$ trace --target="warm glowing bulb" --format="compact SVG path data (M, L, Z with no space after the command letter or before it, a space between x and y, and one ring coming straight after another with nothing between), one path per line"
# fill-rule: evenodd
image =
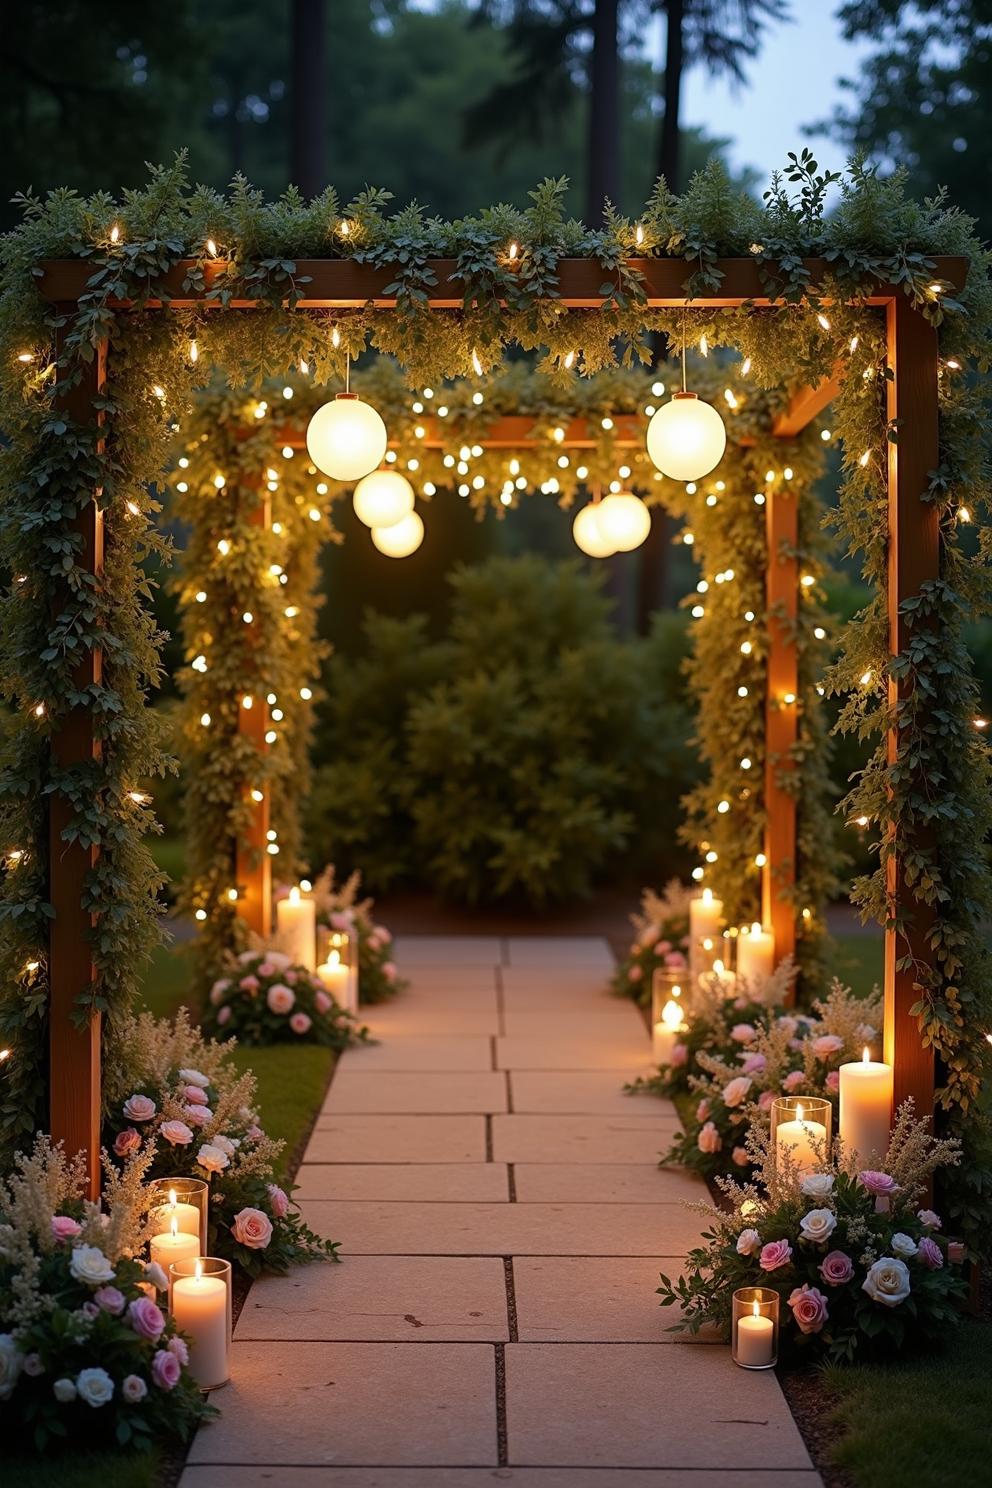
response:
M722 459L726 446L726 432L722 419L714 407L690 393L678 393L652 416L647 429L647 453L660 472L673 479L685 482L698 480L710 473Z
M602 503L589 503L579 509L573 520L572 527L573 538L580 550L588 556L595 558L604 558L613 556L617 549L600 526L598 518L599 511Z
M336 480L347 482L359 481L378 466L386 453L387 433L383 420L376 409L353 394L339 394L335 399L319 408L310 420L306 435L306 445L311 460L325 474Z
M682 1024L682 1009L678 1002L671 1000L665 1004L662 1013L662 1020L668 1029L677 1030Z
M410 555L420 547L424 537L424 524L419 514L411 509L400 521L385 526L373 527L371 534L373 543L377 550L387 556L395 558L402 558Z
M359 482L354 491L353 504L356 516L369 528L388 527L400 522L413 511L415 498L413 487L403 475L394 470L375 470Z
M596 523L605 541L611 543L616 551L627 552L639 547L647 538L651 525L651 515L644 502L629 492L619 491L607 496L598 504Z

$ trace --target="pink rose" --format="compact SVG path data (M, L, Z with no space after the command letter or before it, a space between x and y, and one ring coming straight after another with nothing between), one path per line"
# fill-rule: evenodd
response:
M312 1025L312 1021L308 1014L300 1010L292 1014L289 1021L291 1029L297 1034L302 1036L308 1032Z
M759 1107L762 1111L766 1112L770 1110L776 1098L773 1091L765 1090L759 1095L758 1102Z
M116 1155L123 1158L129 1156L140 1147L142 1139L140 1134L134 1127L128 1127L118 1133L114 1141L113 1148Z
M128 1307L128 1319L133 1330L144 1338L154 1341L158 1339L165 1326L165 1318L158 1306L151 1298L145 1296L132 1301Z
M671 940L663 939L658 941L655 948L658 955L663 956L670 952L673 948Z
M260 984L258 978L253 975L247 975L240 980L239 985L242 990L246 991L250 995L254 995L259 989Z
M741 1146L737 1146L733 1148L732 1155L733 1162L739 1166L745 1166L749 1164L750 1160L747 1150Z
M641 981L643 977L643 972L641 967L635 964L629 968L628 975L628 981L632 983L636 983Z
M839 1071L834 1070L827 1073L825 1082L826 1088L829 1092L836 1094L839 1090L840 1080Z
M348 910L332 912L329 918L332 927L337 930L347 932L351 930L353 926L353 916Z
M827 1059L844 1049L844 1042L842 1038L834 1034L826 1034L813 1039L811 1045L812 1051L818 1059Z
M664 955L664 964L668 967L674 969L681 969L685 968L687 964L685 956L680 951L670 951Z
M214 1007L221 1002L225 993L231 984L230 979L225 978L215 982L211 988L209 995L209 1000Z
M81 1234L81 1225L69 1216L56 1215L51 1218L51 1232L54 1239L58 1242L76 1238Z
M115 1287L109 1285L98 1288L93 1295L93 1300L100 1309L118 1317L124 1310L125 1304L125 1298L122 1292Z
M966 1247L963 1241L948 1241L947 1252L947 1257L949 1262L953 1264L963 1264L966 1257Z
M828 1318L827 1297L816 1288L804 1283L801 1288L794 1289L788 1299L788 1305L792 1310L794 1320L802 1333L809 1334L821 1331Z
M175 1354L167 1349L161 1349L155 1352L152 1362L152 1378L156 1386L166 1391L170 1391L178 1384L181 1374L181 1364Z
M246 1207L235 1216L232 1225L232 1233L236 1241L250 1249L259 1250L267 1247L271 1239L273 1231L270 1219L264 1212L256 1208Z
M274 1184L268 1184L268 1192L273 1214L278 1218L285 1217L289 1209L289 1198L282 1188Z
M742 1070L745 1075L761 1074L764 1073L766 1066L766 1056L759 1052L751 1052L744 1057L742 1063Z
M188 1103L195 1105L208 1105L208 1097L205 1091L200 1087L193 1085L185 1085L182 1091L182 1095Z
M783 1090L789 1093L793 1093L803 1086L805 1078L802 1071L791 1071L784 1079L782 1083Z
M82 1303L79 1310L83 1317L90 1321L94 1321L99 1315L100 1309L95 1302L90 1299Z
M697 1139L697 1147L702 1153L713 1154L719 1152L722 1144L719 1132L715 1125L712 1121L707 1121L700 1130Z
M655 925L648 925L639 935L639 944L642 948L647 949L653 947L659 938L660 932L659 927Z
M264 1131L257 1124L253 1124L246 1130L246 1139L254 1143L261 1141L264 1137Z
M822 1279L827 1284L833 1286L844 1285L852 1279L854 1272L853 1262L843 1251L835 1250L830 1252L825 1256L818 1269Z
M218 1010L216 1017L218 1026L224 1026L231 1019L231 1008L228 1004Z
M932 1230L939 1230L941 1227L941 1221L938 1215L932 1209L919 1209L917 1216L920 1223L925 1229Z
M384 963L382 969L384 975L387 981L391 983L395 982L397 974L397 969L394 963L390 961Z
M729 1108L739 1107L745 1100L753 1082L748 1076L744 1075L731 1079L723 1089L722 1096L725 1105Z
M290 988L280 983L275 983L269 988L266 998L267 1005L272 1012L278 1015L283 1015L289 1013L295 1002L295 995Z
M688 1046L681 1042L674 1045L671 1050L669 1063L671 1068L676 1068L684 1066L688 1060Z
M789 1264L792 1256L792 1247L786 1239L770 1242L763 1246L759 1258L759 1264L762 1269L769 1272Z
M205 1127L214 1119L212 1110L208 1107L202 1106L188 1106L184 1108L185 1119L190 1125L197 1129ZM226 1010L230 1013L230 1009Z
M262 961L257 968L257 974L260 979L267 979L275 974L277 968L268 961Z
M866 1190L877 1198L882 1197L887 1199L897 1192L898 1186L893 1178L884 1172L872 1170L866 1170L858 1173L858 1180Z
M134 1094L124 1103L123 1112L128 1119L134 1121L146 1121L152 1119L156 1113L156 1105L149 1097L139 1094Z
M696 1119L701 1123L706 1121L710 1115L711 1105L708 1099L704 1098L699 1101L696 1110Z
M929 1236L923 1236L918 1243L917 1258L926 1268L934 1270L942 1268L944 1263L942 1253L938 1244Z
M393 937L391 931L387 928L383 926L375 926L375 932L384 945L391 943Z
M291 969L284 972L284 979L286 983L291 986L295 986L298 980L298 974L295 970Z
M756 1031L753 1026L747 1023L742 1023L733 1026L730 1032L730 1036L733 1041L738 1043L745 1044L752 1042L756 1036Z
M138 1404L147 1396L147 1385L139 1375L131 1374L123 1378L121 1390L123 1399L130 1404Z
M175 1335L168 1340L165 1346L167 1351L173 1354L179 1362L181 1366L186 1366L189 1361L189 1352L188 1347L184 1339L180 1335Z
M161 1124L160 1135L172 1145L188 1145L193 1139L193 1132L187 1124L180 1120L174 1119Z
M318 1012L325 1015L330 1011L333 1005L332 999L328 995L323 989L318 989L314 995L314 1004Z

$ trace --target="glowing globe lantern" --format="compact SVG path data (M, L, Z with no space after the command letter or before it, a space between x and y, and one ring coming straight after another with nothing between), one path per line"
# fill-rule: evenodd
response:
M710 473L722 459L726 445L726 430L718 411L693 393L678 392L652 416L647 429L647 453L662 474L681 482L697 481Z
M617 549L604 535L599 527L598 518L601 503L589 503L578 510L573 520L572 529L573 538L580 550L588 556L596 558L604 558L613 556Z
M387 431L379 413L355 394L343 393L317 410L307 428L306 442L310 459L323 473L338 481L354 482L369 474L382 462L387 446Z
M389 526L373 528L371 534L373 543L380 552L387 556L398 558L409 556L421 545L424 535L424 525L418 513L411 511L398 522Z
M371 528L387 528L398 523L413 511L415 496L410 482L400 473L389 469L375 470L363 478L355 488L353 498L354 510L359 519Z
M628 492L617 492L606 496L598 506L597 525L605 541L611 543L616 551L625 552L634 550L644 542L650 530L651 520L650 513L645 505L639 498Z

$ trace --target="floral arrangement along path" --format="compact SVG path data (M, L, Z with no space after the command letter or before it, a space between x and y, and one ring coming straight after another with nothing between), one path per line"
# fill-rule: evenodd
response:
M589 938L408 937L397 941L397 958L410 992L369 1012L375 1044L344 1053L300 1168L298 1195L307 1224L342 1241L343 1265L315 1264L254 1283L236 1329L232 1381L215 1399L223 1414L196 1436L180 1488L472 1488L498 1482L532 1488L674 1488L691 1471L694 1488L763 1488L819 1488L819 1482L773 1373L740 1371L722 1344L680 1341L655 1294L659 1271L674 1272L699 1235L698 1218L680 1201L706 1197L699 1177L655 1166L677 1123L671 1104L631 1100L620 1087L649 1069L649 1040L638 1010L606 992L612 961L605 941Z

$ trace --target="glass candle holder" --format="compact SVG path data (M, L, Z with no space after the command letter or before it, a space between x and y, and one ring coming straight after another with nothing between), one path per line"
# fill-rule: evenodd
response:
M830 1155L833 1113L831 1103L824 1098L806 1095L777 1096L771 1107L771 1144L777 1167L782 1164L786 1156L790 1158L797 1177L802 1178L822 1165Z
M332 951L337 951L337 960L342 964L350 966L352 962L352 939L348 933L340 930L321 927L318 936L319 963L324 963L330 960Z
M232 1328L231 1262L220 1258L198 1257L173 1262L169 1269L169 1308L177 1327L188 1339L190 1373L202 1390L212 1390L226 1384L230 1376L230 1360Z
M316 969L317 976L330 996L344 1009L353 1013L357 1012L357 957L353 957L353 952L357 949L348 933L339 930L330 929L322 931L322 958Z
M154 1179L149 1185L151 1197L150 1214L155 1230L152 1241L152 1259L160 1262L167 1273L170 1261L184 1258L181 1254L174 1254L167 1260L155 1254L156 1240L172 1234L195 1236L197 1240L196 1256L205 1254L208 1240L209 1186L205 1180L189 1177Z
M654 970L652 981L652 1010L651 1017L653 1058L660 1065L671 1065L673 1049L680 1041L687 1028L685 1020L687 983L685 971L664 967Z
M756 1370L772 1368L777 1363L778 1348L780 1300L777 1292L770 1288L758 1287L748 1287L735 1290L732 1301L732 1359L741 1368Z

